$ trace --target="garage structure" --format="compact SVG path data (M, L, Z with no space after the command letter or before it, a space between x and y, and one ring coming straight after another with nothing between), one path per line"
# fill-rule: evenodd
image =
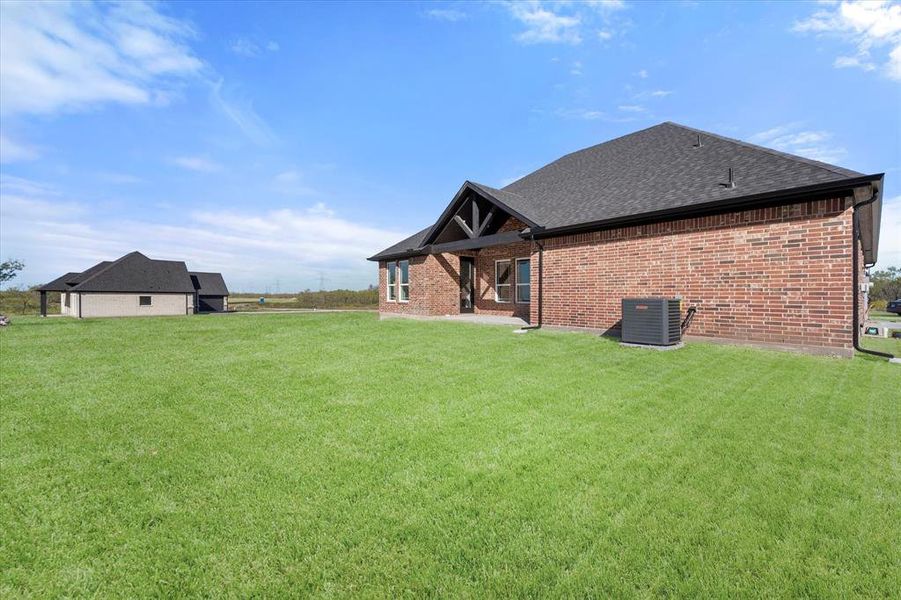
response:
M195 302L196 312L226 312L228 309L228 299L229 293L227 287L221 274L214 272L190 272L189 274L193 285L195 289Z

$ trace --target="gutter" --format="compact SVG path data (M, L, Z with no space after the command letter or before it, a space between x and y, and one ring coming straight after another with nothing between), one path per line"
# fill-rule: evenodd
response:
M537 245L539 250L538 255L538 319L536 325L530 325L520 328L523 330L534 330L541 329L542 325L543 299L543 254L544 248L541 242L537 241L534 234L543 230L542 227L537 226L529 229L527 234L522 237L529 237L531 241Z
M609 228L640 224L673 218L686 218L724 211L730 211L745 208L758 208L761 203L769 200L782 202L819 193L845 192L861 185L871 184L884 178L884 173L879 173L800 187L787 190L779 190L744 196L730 200L718 200L697 205L685 206L590 222L540 229L537 238L544 238L570 234L583 233Z
M859 213L858 208L874 203L879 197L879 191L877 187L871 185L872 193L869 199L857 202L853 205L852 222L852 282L853 288L852 303L853 307L852 324L852 330L853 348L859 352L889 359L890 363L900 360L892 354L867 349L860 346L859 299L860 293L858 276L859 270L859 263L857 243L860 236L859 231ZM864 264L865 268L873 265Z

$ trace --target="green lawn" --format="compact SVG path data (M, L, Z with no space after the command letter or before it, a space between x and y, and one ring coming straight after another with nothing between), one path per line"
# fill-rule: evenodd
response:
M541 332L513 336L509 328L396 320L380 322L371 314L240 315L118 320L19 319L0 333L2 397L0 428L0 596L380 596L496 596L889 597L901 590L901 397L901 367L870 357L834 359L695 343L673 353L621 348L613 341L585 334Z

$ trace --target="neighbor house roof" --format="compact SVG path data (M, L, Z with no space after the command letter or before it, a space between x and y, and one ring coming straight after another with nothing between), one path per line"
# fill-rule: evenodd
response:
M80 273L69 273L39 288L40 291L151 293L193 293L195 290L184 262L159 260L150 259L139 252L132 252L114 261L104 261Z
M218 296L228 296L229 292L227 288L221 273L211 272L188 272L195 290L201 295Z
M882 179L882 175L869 175L667 122L566 155L499 190L472 181L465 184L527 223L544 236L578 227L603 227L689 214L693 212L773 200L777 198L851 187ZM403 251L422 254L428 249L421 246L433 237L429 233L444 227L440 218L434 225L373 256L371 261L392 257ZM878 218L876 219L871 247L873 263L878 242ZM730 168L734 177L734 186L729 185ZM448 218L453 201L441 218Z

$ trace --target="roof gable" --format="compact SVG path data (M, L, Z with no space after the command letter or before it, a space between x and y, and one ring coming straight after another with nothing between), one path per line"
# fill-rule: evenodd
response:
M132 252L96 271L76 285L70 290L80 292L124 292L193 293L194 289L187 271L185 263L181 261L173 261L153 260L138 252Z
M522 214L520 209L524 201L514 193L498 190L482 184L466 181L457 192L440 217L423 238L421 246L435 242L441 232L450 224L461 207L474 194L511 216L515 217L531 226L536 224L531 218Z

